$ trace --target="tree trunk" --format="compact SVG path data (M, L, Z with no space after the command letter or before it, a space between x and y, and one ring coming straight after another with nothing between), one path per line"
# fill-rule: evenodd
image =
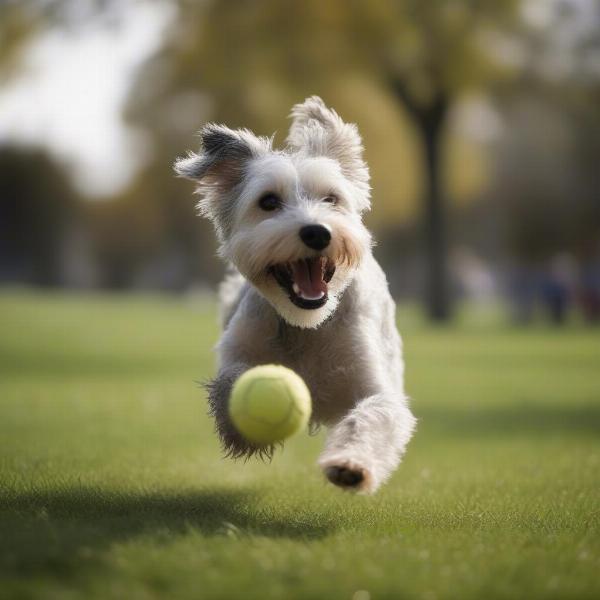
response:
M390 81L394 92L405 107L417 126L422 138L426 182L424 204L424 228L427 263L427 284L425 301L429 317L435 321L446 321L450 316L450 296L448 286L445 209L441 180L441 142L445 121L450 104L450 98L441 87L436 90L430 102L423 104L416 101L408 91L405 81L392 77Z
M442 132L447 106L443 106L442 113L435 115L425 113L419 123L422 134L426 172L426 195L424 201L424 228L428 270L428 276L426 294L426 302L428 313L431 319L437 321L446 321L450 316L450 298L448 286L447 259L447 249L445 209L441 180L441 144Z

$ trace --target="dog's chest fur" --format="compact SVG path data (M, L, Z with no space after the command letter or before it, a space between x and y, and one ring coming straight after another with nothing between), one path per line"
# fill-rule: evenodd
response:
M219 347L220 361L225 364L242 363L251 366L270 363L281 364L294 370L306 381L313 399L313 416L316 421L327 423L334 421L356 404L359 400L381 392L381 381L387 381L396 389L401 389L400 340L394 324L394 306L388 292L384 275L372 258L365 261L367 268L357 276L344 293L336 310L328 320L315 329L300 328L287 323L268 302L247 284L240 291L234 313Z
M274 350L273 359L294 370L303 377L310 389L313 400L314 419L324 423L338 418L341 412L345 412L361 398L369 395L369 380L363 358L364 353L353 334L353 324L344 320L343 316L336 314L330 320L317 329L302 329L291 326L280 319L277 336L273 343Z
M364 324L357 320L353 286L346 292L336 311L329 320L316 329L299 328L288 324L269 307L270 317L270 326L262 331L263 339L258 342L262 349L259 362L270 362L284 365L296 371L307 383L313 399L313 416L316 421L327 423L338 419L342 413L347 412L359 400L377 392L374 386L373 369L374 356L364 334ZM257 298L257 302L265 302Z

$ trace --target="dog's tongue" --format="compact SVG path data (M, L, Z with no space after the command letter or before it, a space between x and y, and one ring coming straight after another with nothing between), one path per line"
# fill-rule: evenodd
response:
M302 297L309 300L316 300L322 298L327 291L327 284L323 279L322 262L322 258L310 258L296 261L292 263L292 272L294 284L299 288L294 291Z

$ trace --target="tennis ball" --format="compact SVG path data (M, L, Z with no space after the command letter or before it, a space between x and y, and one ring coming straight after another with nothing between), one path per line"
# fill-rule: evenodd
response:
M267 445L286 439L307 425L311 412L311 400L310 393L302 378L290 369L279 365L261 365L248 370L240 376L233 386L229 403L229 414L235 427L249 441L259 445Z

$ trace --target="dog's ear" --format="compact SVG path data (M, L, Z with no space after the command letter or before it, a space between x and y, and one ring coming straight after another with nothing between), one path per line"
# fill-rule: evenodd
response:
M199 153L189 153L187 157L178 159L175 163L174 170L178 175L198 182L201 188L212 187L226 188L231 187L240 181L249 160L264 154L271 149L271 140L258 137L248 130L244 129L233 130L223 125L207 124L199 132L201 140L201 149Z
M198 185L197 193L201 196L197 206L200 214L210 219L216 227L217 234L221 239L227 233L231 212L235 203L233 195L229 193L243 180L249 161L271 151L272 139L259 138L247 129L232 130L222 125L208 124L202 128L199 133L201 140L201 149L199 153L189 153L187 157L178 159L175 163L174 170L180 176L196 181Z
M361 188L368 196L369 190L369 173L368 168L363 158L363 147L361 138L356 125L344 122L338 114L332 109L328 108L318 96L313 96L293 107L290 115L293 120L287 140L288 145L295 150L302 150L313 156L326 156L336 160L340 165L345 176Z

